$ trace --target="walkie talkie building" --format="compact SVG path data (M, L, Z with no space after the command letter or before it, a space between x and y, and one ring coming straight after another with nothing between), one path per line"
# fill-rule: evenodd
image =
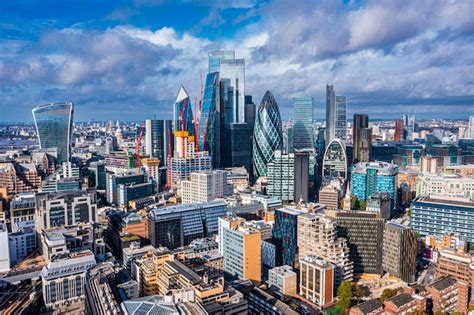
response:
M69 161L71 150L71 139L73 115L73 103L69 102L60 102L56 103L53 103L41 105L34 108L32 112L36 127L39 143L41 149L51 149L56 148L57 152L57 161L59 164L63 162Z

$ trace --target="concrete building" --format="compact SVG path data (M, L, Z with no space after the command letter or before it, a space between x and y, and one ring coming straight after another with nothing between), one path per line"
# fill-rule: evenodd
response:
M334 302L334 265L316 256L310 255L299 261L300 267L300 275L299 294L322 308L324 308L330 305Z
M335 272L334 279L336 288L344 280L352 281L353 277L353 264L349 257L349 249L346 238L337 237L336 221L321 214L309 213L298 216L298 253L300 261L310 254L321 258L335 265Z
M10 261L11 265L13 266L36 249L38 248L37 240L37 236L36 232L34 228L34 224L28 227L18 229L14 232L8 234L9 249Z
M1 162L0 165L0 187L7 187L8 191L15 193L29 192L33 192L37 191L41 184L41 176L39 175L35 164L31 163L2 162Z
M435 195L447 197L467 197L474 201L474 178L467 178L460 175L452 174L443 174L419 173L416 183L416 196L422 196Z
M2 222L0 222L0 248L2 248L2 250L0 250L0 273L9 271L10 269L10 258L9 247L8 230L6 224Z
M276 267L269 270L268 275L268 285L271 289L273 287L281 293L285 295L296 296L297 292L297 275L290 266L285 265Z
M249 305L249 314L261 314L284 315L295 315L299 314L298 312L293 310L289 305L265 291L255 286L249 293L248 297Z
M97 202L95 192L89 192L78 190L70 191L51 193L41 193L36 195L36 213L35 217L36 227L38 231L42 229L48 229L56 227L76 225L82 223L97 222Z
M261 234L258 230L240 225L237 227L223 227L222 244L222 249L224 260L224 272L230 276L235 277L240 279L245 278L257 283L261 282Z
M35 218L35 213L36 201L34 193L21 193L13 199L10 203L10 219L13 233L15 232L17 227L17 222L29 221L33 221Z
M319 193L319 203L324 204L327 209L339 209L339 204L343 196L343 184L339 178L330 178L324 180L321 186Z
M84 308L84 303L86 294L85 289L86 274L87 270L95 265L96 261L93 253L89 251L80 252L68 255L64 258L49 262L47 266L43 267L41 274L43 299L47 309L66 312L70 311L78 307L79 309Z
M415 282L417 248L417 240L416 233L408 226L393 222L389 222L385 224L383 248L383 269L391 275L396 276L406 283L410 284Z
M391 202L389 193L383 192L376 192L368 197L366 211L373 212L379 214L383 218L387 220L391 219L392 215Z
M422 236L433 235L439 238L448 233L458 233L464 235L468 242L474 242L474 220L471 219L474 212L474 203L468 199L464 198L455 198L432 196L419 196L412 202L411 211L412 209L411 227Z
M436 269L436 278L448 277L452 277L461 282L466 284L470 287L471 291L470 301L474 301L474 259L473 255L452 250L440 250L437 262Z
M230 195L232 192L232 186L227 181L227 171L219 170L212 170L214 171L204 172L205 171L191 173L190 180L183 180L181 183L181 187L182 203L185 204L209 202L217 198L221 198Z
M272 197L279 199L286 203L294 201L295 171L295 157L293 153L287 154L283 154L281 150L276 150L272 161L267 164L267 194Z

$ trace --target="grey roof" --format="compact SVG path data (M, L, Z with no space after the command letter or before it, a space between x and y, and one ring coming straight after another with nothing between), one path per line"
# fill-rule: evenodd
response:
M173 261L167 261L166 264L169 264L173 269L177 270L179 274L183 275L187 279L194 285L199 284L201 281L201 277L195 272L189 268L179 261L175 260L171 260Z
M129 300L122 302L121 307L124 314L129 315L178 315L180 314L176 307L174 303L170 302L165 302L163 298L157 295L153 295L133 300Z
M373 300L369 300L358 305L355 307L359 308L362 313L367 314L371 313L381 308L383 308L383 305L379 299L371 299Z
M43 278L48 279L62 277L74 274L86 272L89 268L95 265L96 263L95 257L93 253L87 250L79 253L70 255L68 258L50 262L47 266L43 267L41 274Z
M404 293L400 293L402 294L397 295L394 297L387 300L387 302L391 302L398 308L399 308L413 301L414 299L410 294Z
M451 277L445 277L429 285L429 287L432 287L439 291L442 291L456 284L457 282L457 280Z

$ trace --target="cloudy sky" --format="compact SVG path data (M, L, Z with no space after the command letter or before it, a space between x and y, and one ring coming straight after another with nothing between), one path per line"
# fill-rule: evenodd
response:
M447 0L301 1L216 0L212 1L120 0L72 0L68 1L2 0L0 4L0 121L31 121L31 107L46 102L69 100L75 103L75 120L102 120L115 119L134 120L171 117L171 105L182 83L192 95L199 96L201 76L207 75L207 52L218 49L235 49L237 56L246 59L246 91L258 103L266 90L271 90L276 97L284 118L291 118L291 98L302 95L314 96L315 101L315 118L324 118L325 84L334 84L337 93L348 96L350 112L368 113L373 118L397 117L404 112L416 112L418 117L466 118L474 113L474 0L453 1Z

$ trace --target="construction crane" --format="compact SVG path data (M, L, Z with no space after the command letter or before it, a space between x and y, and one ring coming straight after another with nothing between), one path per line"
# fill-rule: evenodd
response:
M145 126L144 124L141 124L135 143L136 156L137 162L136 161L137 168L140 168L141 164L141 155L140 157L141 143L143 134Z

